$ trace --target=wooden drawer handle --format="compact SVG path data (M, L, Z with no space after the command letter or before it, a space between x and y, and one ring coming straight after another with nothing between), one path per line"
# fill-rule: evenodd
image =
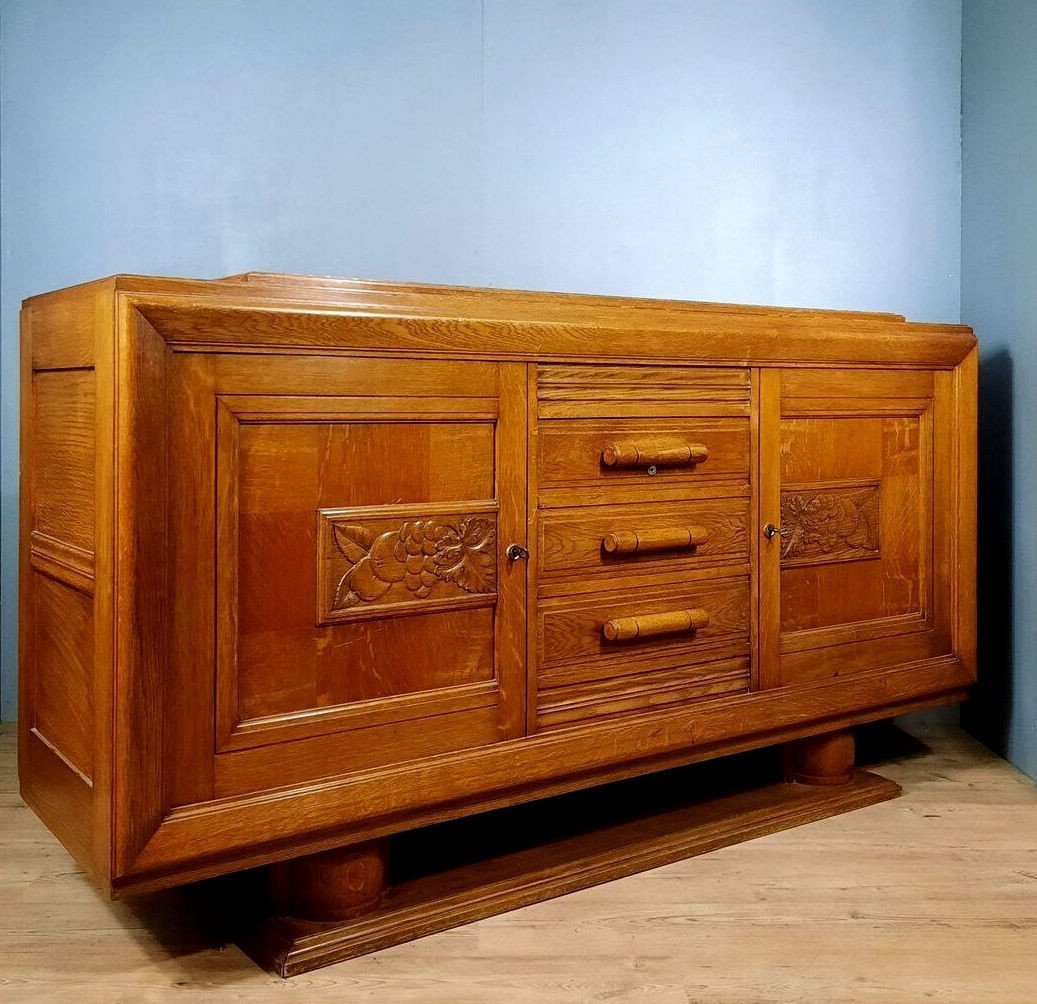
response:
M638 531L619 531L608 533L602 538L602 546L607 553L624 554L631 554L692 548L706 542L709 535L706 527L693 525Z
M668 634L693 632L708 627L710 617L707 611L700 609L688 609L631 617L608 619L603 626L603 632L605 639L611 642L632 640Z
M625 467L676 466L698 464L708 459L709 453L707 446L696 443L672 446L645 444L641 445L627 441L607 444L602 451L601 462L606 467Z

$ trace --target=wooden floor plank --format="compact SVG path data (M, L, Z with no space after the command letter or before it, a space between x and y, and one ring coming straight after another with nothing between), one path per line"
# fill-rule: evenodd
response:
M929 750L884 762L877 769L904 787L902 798L717 851L284 981L263 972L202 922L190 893L174 891L129 903L107 904L98 897L64 851L16 796L14 729L3 725L0 734L0 999L6 1002L174 1001L201 991L212 1002L294 1000L419 1002L643 1001L647 1004L768 1001L889 1001L1034 1002L1037 996L1037 787L957 729L923 736Z

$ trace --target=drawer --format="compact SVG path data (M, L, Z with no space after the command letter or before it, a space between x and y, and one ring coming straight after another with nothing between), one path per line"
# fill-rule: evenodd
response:
M538 414L540 418L640 417L657 416L669 419L680 416L748 415L751 401L751 380L748 368L729 367L575 364L548 365L537 366Z
M538 603L539 689L642 673L749 655L750 590L748 576L706 579L695 582L677 581L630 590L543 599Z
M580 577L582 588L607 588L616 574L689 569L724 562L748 561L749 553L748 533L749 501L746 497L625 505L606 505L542 510L539 519L539 557L541 577L562 578L573 574Z
M543 420L539 426L539 476L541 489L570 488L603 490L606 500L612 489L620 489L613 497L622 498L622 489L637 486L672 496L672 488L716 487L716 481L748 482L750 463L750 431L748 418L730 417L701 418L631 419L616 418Z
M537 699L537 731L624 714L650 712L693 701L747 693L750 685L749 658L741 657L591 682L539 691Z

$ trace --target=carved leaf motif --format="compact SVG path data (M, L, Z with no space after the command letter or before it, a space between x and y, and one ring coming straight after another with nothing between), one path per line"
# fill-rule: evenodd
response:
M790 560L820 557L867 557L879 551L879 489L877 485L861 488L839 488L809 492L785 492L781 497L782 558Z
M465 591L475 593L492 591L495 578L495 550L496 536L493 523L487 519L475 518L460 522L457 536L435 553L437 576L446 581L453 582Z
M372 536L363 526L348 524L333 524L333 530L337 546L348 560L354 563L364 558L370 549L372 542Z
M337 585L332 609L343 610L379 599L400 583L417 599L426 599L438 583L450 583L466 593L489 593L495 590L496 556L496 530L492 520L473 516L455 523L431 518L405 521L397 530L390 530L377 535L361 524L333 524L335 546L350 566Z

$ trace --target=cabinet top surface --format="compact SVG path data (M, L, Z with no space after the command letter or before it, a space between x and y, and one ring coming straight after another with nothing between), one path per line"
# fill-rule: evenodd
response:
M212 280L119 275L26 299L26 309L88 292L117 297L144 316L174 348L293 346L309 349L443 353L521 359L615 359L742 364L851 363L877 365L950 367L961 361L976 344L971 329L962 325L915 323L898 314L495 289L251 272Z

